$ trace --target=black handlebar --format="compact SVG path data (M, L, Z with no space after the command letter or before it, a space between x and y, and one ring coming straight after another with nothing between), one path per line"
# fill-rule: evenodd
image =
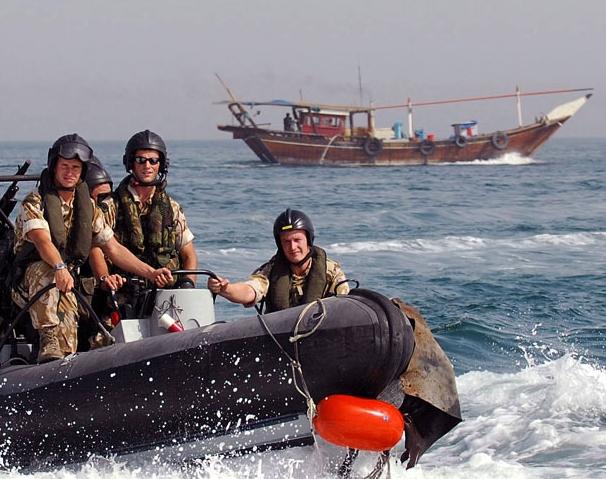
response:
M214 279L218 280L219 278L217 274L210 270L204 269L180 269L176 270L171 270L172 275L176 275L197 274L206 275Z

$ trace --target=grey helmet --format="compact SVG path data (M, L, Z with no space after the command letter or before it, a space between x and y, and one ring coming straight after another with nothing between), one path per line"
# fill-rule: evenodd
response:
M111 176L108 171L104 168L101 162L97 157L93 155L92 160L89 162L85 178L85 180L90 190L94 187L103 184L108 183L113 190L113 182Z
M158 151L160 154L160 173L165 176L168 172L169 160L166 145L162 138L157 134L149 130L145 130L137 133L132 136L127 143L123 157L123 163L128 173L132 170L132 166L135 156L137 150L148 149Z
M86 173L88 164L89 164L93 157L93 151L87 141L77 134L75 133L62 136L56 140L48 152L47 166L49 171L53 173L58 158L61 157L67 159L78 159L83 163L82 176L84 177Z

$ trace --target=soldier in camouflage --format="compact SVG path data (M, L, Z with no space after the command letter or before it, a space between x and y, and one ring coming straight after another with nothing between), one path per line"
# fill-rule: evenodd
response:
M126 284L126 279L120 274L112 274L110 270L109 261L99 246L92 246L88 262L81 267L80 282L82 292L87 300L104 324L107 330L112 330L111 315L112 310L110 296L110 291L116 291ZM111 176L100 160L94 154L92 159L87 166L85 178L91 197L101 211L107 224L111 225L115 224L115 217L113 213L111 196L113 191L113 182ZM107 336L98 331L98 327L85 308L81 304L79 310L78 351L110 345Z
M115 224L115 213L111 196L113 188L113 182L111 176L97 157L93 155L92 159L88 165L85 178L91 197L102 213L106 223L111 226ZM89 262L90 264L90 275L99 282L102 287L108 290L116 290L122 287L126 280L119 274L110 274L106 259L102 250L94 245L90 252Z
M328 258L324 250L314 245L314 228L312 222L302 211L288 209L277 217L274 224L273 232L278 251L270 260L254 271L247 281L232 284L227 278L209 279L207 285L209 290L233 302L242 304L248 307L264 300L266 312L272 312L307 303L335 294L347 294L349 290L345 275L338 263Z
M118 239L139 258L149 264L170 269L196 269L198 265L197 255L193 242L194 236L189 228L181 206L166 191L169 160L165 143L160 136L153 132L146 130L137 133L130 138L126 146L123 163L129 175L124 178L114 193L109 212L115 219L113 226ZM196 275L187 275L179 278L175 284L169 284L170 287L187 288L195 287Z
M90 195L99 208L101 209L107 224L111 225L115 223L115 218L111 213L111 199L113 188L113 182L111 176L98 157L94 156L88 165L85 180L88 186Z
M40 343L38 361L45 362L61 358L76 351L77 345L77 302L72 290L79 265L87 260L92 245L98 245L110 259L122 268L162 286L173 280L170 271L164 268L155 269L139 260L115 240L112 229L107 225L101 212L90 198L88 187L82 179L93 153L88 143L76 133L59 138L49 150L47 168L43 170L38 188L26 196L22 203L15 225L15 269L24 272L16 275L11 298L22 308L45 286L55 282L56 287L49 290L30 306L29 312L33 326L39 333Z

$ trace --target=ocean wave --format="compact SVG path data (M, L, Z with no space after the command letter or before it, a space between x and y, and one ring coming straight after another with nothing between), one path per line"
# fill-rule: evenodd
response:
M483 238L471 236L448 236L436 239L420 239L402 240L398 239L381 241L366 241L347 243L333 243L326 248L330 252L336 254L354 254L362 252L395 252L418 253L438 253L454 251L470 251L491 248L532 249L537 247L554 246L580 247L602 243L606 241L606 232L581 232L556 235L557 234L542 234L521 238L511 238L501 239Z
M257 252L250 248L245 248L232 247L228 248L219 248L218 250L214 250L219 256L226 257L256 257ZM213 256L213 252L205 250L204 254L209 256Z
M507 477L497 473L499 467L506 466L506 470L517 471L514 477L583 477L590 470L604 470L606 463L603 453L606 436L603 419L606 415L606 369L569 354L558 359L523 369L515 373L501 374L483 371L470 372L456 378L464 413L464 421L442 440L439 447L433 449L424 457L426 466L451 467L459 474L450 477L463 477L463 472L472 473L464 477L480 477L472 474L481 470L494 471L497 477ZM540 473L532 464L541 464Z

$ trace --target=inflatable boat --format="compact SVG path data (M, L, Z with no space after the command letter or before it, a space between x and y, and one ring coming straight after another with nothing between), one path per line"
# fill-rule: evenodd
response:
M374 292L357 289L347 296L328 298L301 315L303 307L230 322L216 322L174 334L159 335L81 353L45 364L13 366L0 370L0 437L2 459L5 466L35 468L82 461L93 455L121 455L164 448L174 459L245 450L308 444L312 441L309 425L305 424L308 403L296 387L308 392L315 403L334 393L374 398L405 369L414 348L412 327L398 308L386 298Z
M45 364L35 364L35 341L16 328L23 311L11 316L6 292L0 295L0 469L41 470L85 461L94 456L144 459L148 456L178 463L217 454L226 455L312 444L315 432L335 444L354 449L385 451L401 438L405 424L406 450L403 457L411 468L423 452L461 420L453 368L418 312L398 299L391 300L374 291L355 288L348 294L326 298L309 304L269 314L259 314L228 322L215 320L213 296L205 289L188 289L141 291L131 312L118 317L109 333L91 308L87 307L111 345L77 353ZM10 251L10 222L7 218L15 202L0 200L0 243L2 255ZM10 268L10 260L2 260L1 266ZM388 402L375 399L389 397Z

